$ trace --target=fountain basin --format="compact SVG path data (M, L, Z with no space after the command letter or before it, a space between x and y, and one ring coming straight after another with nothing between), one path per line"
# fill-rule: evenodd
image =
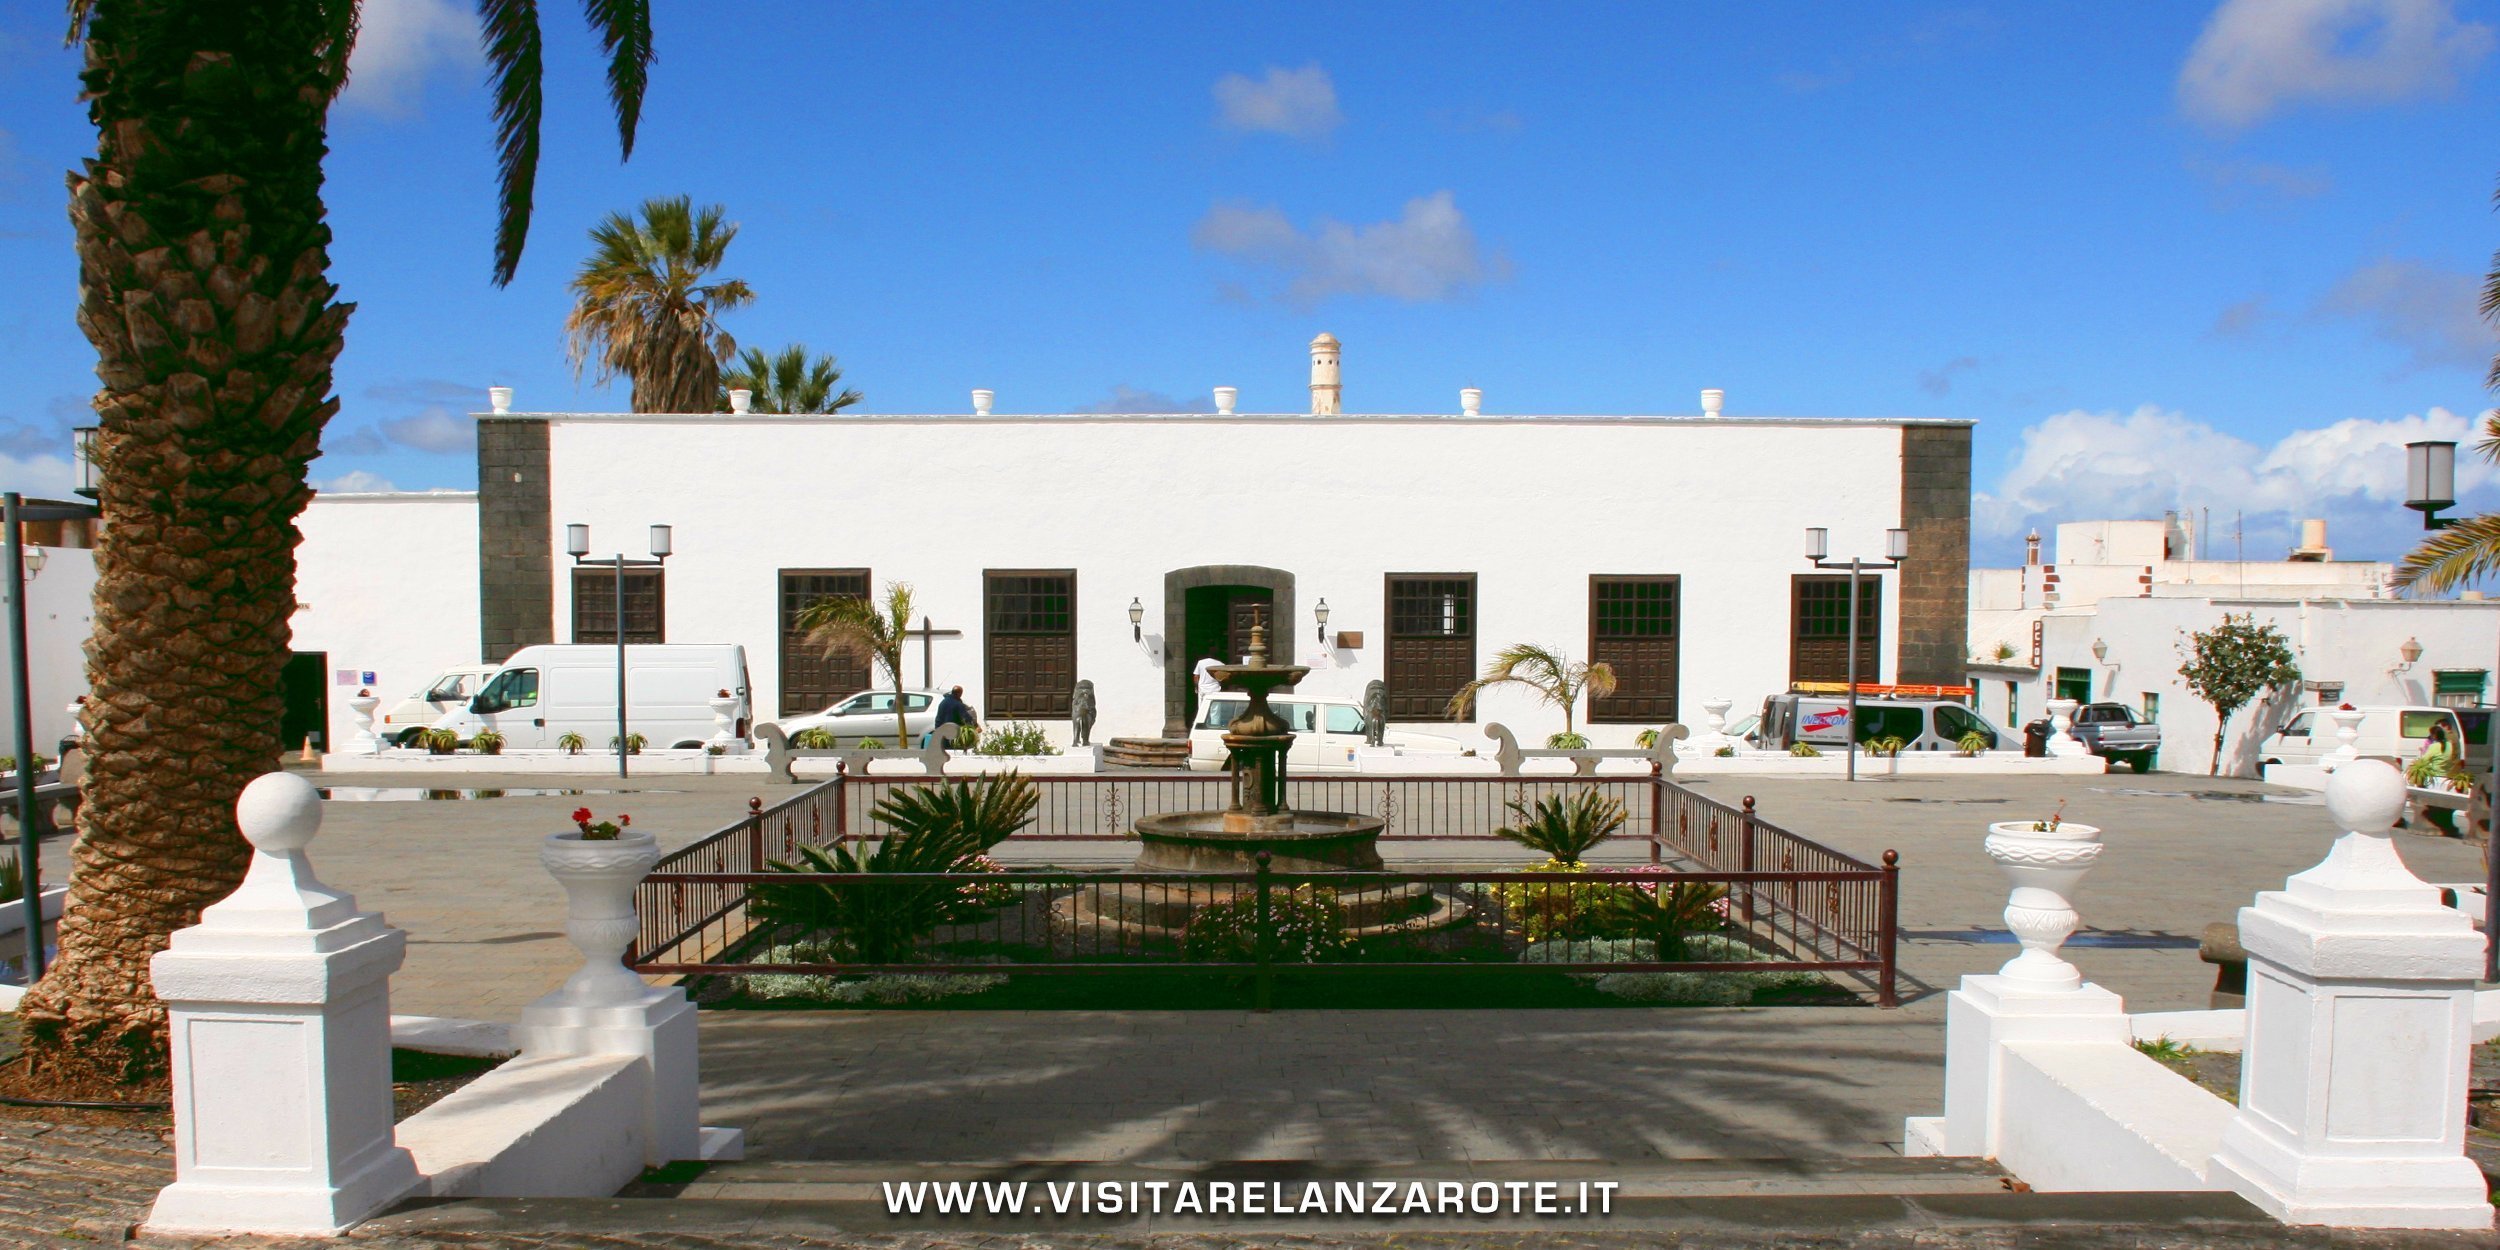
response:
M1385 866L1375 844L1386 823L1383 818L1350 813L1289 811L1264 816L1229 811L1172 813L1142 816L1133 825L1142 845L1133 870L1152 872L1256 872L1260 852L1268 853L1270 869L1279 872L1381 871Z

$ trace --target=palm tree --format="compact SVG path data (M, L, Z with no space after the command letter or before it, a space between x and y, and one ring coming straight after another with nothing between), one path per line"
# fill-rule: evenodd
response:
M2500 571L2500 513L2486 513L2462 519L2425 537L2419 545L2401 559L2390 581L2396 589L2435 594L2452 590ZM2473 450L2487 459L2500 463L2500 412L2485 417L2484 436L2474 444ZM2495 258L2495 267L2482 304L2487 318L2500 311L2500 258ZM2494 361L2495 378L2500 378L2500 360Z
M834 392L843 374L832 356L812 356L804 345L795 343L772 355L753 347L746 348L723 379L724 392L717 405L720 410L728 410L726 389L750 390L752 411L775 414L812 414L833 413L860 402L863 397L855 388Z
M97 351L101 532L83 728L91 755L56 959L19 1006L29 1064L17 1087L69 1091L95 1079L161 1082L167 1058L165 1009L150 990L150 957L238 882L251 854L235 828L234 802L243 785L277 760L295 571L296 519L309 499L305 473L333 412L332 369L350 310L329 279L322 185L328 107L344 84L358 16L356 0L70 0L70 39L85 42L82 87L99 145L69 187L80 280L79 324ZM493 280L507 284L519 263L530 217L541 107L541 37L532 0L481 0L502 170ZM631 152L651 49L648 0L592 0L588 19L610 55L609 86L625 151Z
M1570 662L1563 652L1531 644L1515 644L1498 651L1481 676L1459 689L1448 702L1448 713L1455 718L1466 718L1477 695L1485 689L1511 683L1531 688L1543 702L1561 708L1566 726L1558 739L1575 739L1573 709L1583 690L1593 699L1607 696L1617 688L1617 677L1609 664L1602 662Z
M912 624L913 592L909 583L887 583L882 604L851 596L820 598L801 611L795 622L811 643L821 648L829 658L841 653L869 652L887 674L895 695L894 710L897 720L897 746L909 746L904 700L902 650Z
M639 413L692 413L712 410L722 390L721 367L736 347L716 317L751 302L752 290L741 279L705 280L720 266L738 228L717 204L694 209L688 196L649 199L639 209L641 221L613 211L590 232L594 249L570 285L577 299L565 325L569 355L577 377L595 361L594 380L602 384L622 374L630 382L632 410Z

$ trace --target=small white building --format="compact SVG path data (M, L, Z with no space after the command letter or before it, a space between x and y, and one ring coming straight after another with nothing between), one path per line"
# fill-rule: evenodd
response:
M2013 729L2041 714L2050 698L2126 702L2154 718L2163 730L2162 768L2203 772L2213 760L2214 712L2179 678L2189 635L2241 614L2275 627L2290 642L2303 683L2233 714L2221 759L2225 775L2255 775L2258 743L2304 705L2475 704L2491 701L2490 675L2500 650L2500 603L2468 598L2432 600L2390 598L2386 586L2392 567L2382 562L2334 561L2322 521L2304 522L2302 545L2280 561L2192 560L2187 533L2175 517L2160 521L2091 521L2057 525L2053 561L2040 561L2036 537L2025 567L1972 571L1971 674L1983 714ZM2421 647L2417 660L2404 659L2410 643Z
M881 681L861 659L826 660L791 627L809 602L909 582L931 632L906 650L907 683L963 687L985 723L1032 719L1065 742L1073 683L1092 681L1100 710L1094 738L1179 734L1193 708L1192 665L1205 656L1239 657L1253 619L1265 619L1276 659L1314 667L1305 691L1354 695L1383 680L1392 722L1447 721L1442 705L1505 644L1532 642L1611 662L1623 686L1578 714L1594 742L1611 745L1684 715L1684 697L1726 696L1747 707L1796 679L1838 679L1847 659L1847 578L1808 566L1803 531L1825 526L1834 555L1882 558L1888 528L1909 531L1907 565L1866 575L1859 647L1863 681L1961 682L1966 651L1970 422L1910 419L1728 417L1715 390L1695 415L1597 416L1489 414L1471 389L1451 415L1340 412L1339 343L1315 340L1310 413L1238 413L1223 387L1214 413L1006 415L978 391L971 414L859 415L480 413L476 496L318 497L306 514L298 649L320 648L341 684L368 674L393 698L449 663L499 660L528 643L613 641L615 571L569 560L564 527L587 524L593 556L645 556L648 526L671 525L675 552L661 568L627 570L627 640L743 643L761 716L803 713ZM1561 728L1561 713L1508 690L1486 698L1470 720L1501 720L1531 739ZM348 732L344 701L333 700L334 742Z

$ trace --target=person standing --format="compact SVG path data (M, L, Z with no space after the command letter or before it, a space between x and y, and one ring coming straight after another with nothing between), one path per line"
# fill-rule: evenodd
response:
M950 724L958 725L970 730L977 730L979 726L976 717L963 698L963 688L957 684L940 701L935 718L932 733L932 738L936 730Z

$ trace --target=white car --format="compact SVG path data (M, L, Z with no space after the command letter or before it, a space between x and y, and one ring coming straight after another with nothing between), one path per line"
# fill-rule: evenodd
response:
M499 666L489 664L456 666L445 669L413 693L383 710L374 728L375 734L396 745L410 745L414 736L434 724L446 714L465 707Z
M865 691L840 700L820 713L787 718L775 723L793 740L805 730L823 728L834 735L837 746L854 746L861 740L874 738L887 747L917 748L923 735L935 728L936 707L944 693L930 690L906 690L902 692L908 741L896 742L895 691Z
M2462 741L2462 729L2454 710L2443 707L2417 705L2361 707L2355 745L2359 755L2408 762L2421 755L2434 729L2442 730L2450 744ZM2314 765L2341 746L2331 714L2336 709L2315 707L2300 710L2286 725L2261 743L2260 764Z
M1294 736L1286 757L1287 769L1297 772L1354 771L1357 750L1365 744L1366 717L1359 700L1289 695L1270 697L1268 706L1283 719ZM1248 708L1247 695L1224 693L1204 699L1197 722L1191 726L1189 768L1194 771L1222 771L1229 755L1222 739L1225 728ZM1466 750L1456 738L1391 730L1384 735L1384 744L1410 753L1460 755Z

